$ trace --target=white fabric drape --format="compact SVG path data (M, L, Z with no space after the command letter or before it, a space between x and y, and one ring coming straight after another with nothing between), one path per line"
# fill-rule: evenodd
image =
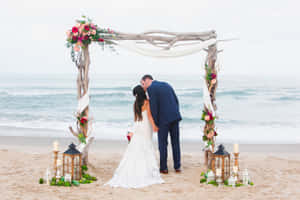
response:
M213 107L211 101L210 95L209 93L207 84L204 78L203 79L203 97L204 105L208 108L211 113L212 111L212 115L215 116L214 108Z
M200 42L196 44L192 44L184 46L174 47L168 50L160 49L153 49L143 47L138 44L134 41L120 41L116 42L118 46L119 46L130 51L132 51L145 56L149 56L159 58L177 57L189 55L196 53L211 45L215 44L218 41L215 39L211 39L206 41Z
M89 104L89 91L87 91L85 95L80 98L78 102L77 111L78 113L82 113L82 112Z

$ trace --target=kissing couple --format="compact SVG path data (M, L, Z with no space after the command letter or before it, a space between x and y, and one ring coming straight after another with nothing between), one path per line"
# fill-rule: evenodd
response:
M141 85L137 85L133 90L133 95L135 96L134 109L134 122L133 133L130 133L132 139L131 140L112 178L105 184L113 187L134 188L139 188L148 186L154 184L160 184L164 182L160 174L168 174L167 160L168 154L167 145L168 147L168 135L170 134L173 155L174 167L176 173L181 173L181 156L180 147L179 126L179 122L182 119L179 110L179 102L174 90L168 83L155 80L154 81L152 75L144 75L140 81ZM160 155L160 167L158 167L155 155L155 151L152 139L154 131L158 133L158 144Z

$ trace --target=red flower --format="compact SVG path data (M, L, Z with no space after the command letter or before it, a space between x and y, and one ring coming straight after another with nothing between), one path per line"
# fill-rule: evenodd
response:
M72 36L72 40L75 41L77 41L78 37L76 36Z
M104 39L103 38L99 38L98 41L100 42L104 42Z
M212 113L208 112L208 114L210 118L210 120L214 120L213 119Z
M88 34L87 36L86 34L84 37L84 40L88 40L89 38Z
M81 124L85 124L87 122L87 118L86 117L82 117L80 120Z
M130 135L127 135L127 139L129 143L131 139Z
M78 32L78 28L77 27L73 27L72 30L73 33L77 33Z
M215 79L216 78L216 74L214 73L212 73L211 76L212 79Z
M84 28L86 31L89 31L90 29L89 25L85 25Z

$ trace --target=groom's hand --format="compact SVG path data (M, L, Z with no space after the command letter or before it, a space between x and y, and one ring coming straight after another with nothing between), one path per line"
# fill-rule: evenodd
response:
M156 125L153 129L154 132L158 132L159 129Z

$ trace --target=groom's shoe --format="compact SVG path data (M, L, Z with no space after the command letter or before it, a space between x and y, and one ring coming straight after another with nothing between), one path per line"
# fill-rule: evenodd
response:
M175 169L176 174L177 173L181 173L182 171L180 168L179 169Z
M160 170L160 173L164 174L168 174L168 170Z

